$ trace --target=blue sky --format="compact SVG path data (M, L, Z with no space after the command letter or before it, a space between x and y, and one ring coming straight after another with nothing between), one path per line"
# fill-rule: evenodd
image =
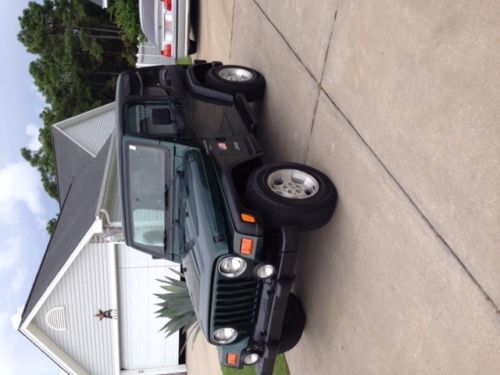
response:
M44 105L43 97L38 93L28 72L29 62L35 58L26 53L24 47L17 40L16 36L19 30L18 18L29 1L17 0L15 1L0 1L0 41L3 51L0 61L0 109L2 114L0 144L0 279L3 293L0 303L0 374L5 375L34 374L60 374L60 369L14 328L16 321L29 293L48 240L48 236L45 230L45 222L54 216L58 210L57 202L46 195L41 185L38 172L29 166L22 158L19 151L21 147L29 147L35 149L40 146L37 140L38 129L41 125L39 114Z

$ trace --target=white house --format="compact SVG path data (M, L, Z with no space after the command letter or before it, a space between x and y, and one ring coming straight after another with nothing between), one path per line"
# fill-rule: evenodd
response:
M160 259L156 259L128 247L121 241L120 215L115 150L112 133L115 119L113 102L54 125L53 134L61 212L24 309L20 331L69 374L184 374L186 370L183 358L179 359L179 348L183 343L178 333L165 339L165 334L158 331L167 321L156 317L158 298L153 294L161 292L157 279L164 278L176 264Z
M92 2L102 7L103 8L107 8L108 6L108 0L89 0Z

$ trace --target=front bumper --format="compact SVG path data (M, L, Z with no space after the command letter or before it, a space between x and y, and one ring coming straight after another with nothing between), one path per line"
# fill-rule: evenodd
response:
M240 341L233 344L219 347L219 359L224 365L228 366L227 360L230 353L235 353L239 356L237 364L229 367L243 367L242 356L248 351L257 351L261 353L261 358L256 365L256 375L272 375L275 361L278 354L280 338L288 300L295 277L295 266L298 249L298 231L292 227L281 227L281 234L282 239L276 262L277 272L276 276L263 282L261 297L253 338Z

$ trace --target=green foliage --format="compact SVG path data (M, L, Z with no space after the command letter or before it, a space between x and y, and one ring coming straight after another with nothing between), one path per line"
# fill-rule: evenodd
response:
M145 39L140 27L139 17L138 0L114 0L109 3L108 9L114 21L122 32L122 36L125 43L136 45L139 41L144 41Z
M51 235L54 233L55 229L55 228L57 221L59 215L55 216L57 217L51 219L47 222L46 227L47 232Z
M157 317L170 319L160 330L165 332L167 337L181 329L183 333L187 333L192 327L193 341L199 333L200 329L193 307L185 281L181 280L177 280L167 276L164 280L157 280L162 283L161 288L167 293L158 294L154 294L163 301L157 304L160 308L157 312ZM171 270L175 273L180 276L182 275L175 270Z
M176 60L176 64L185 65L192 65L193 63L191 56L184 56L186 57L182 57Z
M33 151L23 148L21 151L22 157L40 172L43 185L49 196L57 199L56 167L50 127L55 123L110 102L114 100L116 79L119 73L135 63L135 43L132 47L127 45L125 34L116 25L108 12L87 0L44 0L42 4L31 0L19 20L21 29L17 37L28 51L36 56L29 69L36 86L46 99L47 105L40 115L44 125L38 137L42 145L41 150ZM50 222L46 228L52 228ZM136 22L139 29L138 16Z

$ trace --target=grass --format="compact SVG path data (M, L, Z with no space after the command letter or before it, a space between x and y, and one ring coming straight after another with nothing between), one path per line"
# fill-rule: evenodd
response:
M255 375L254 366L246 366L242 369L233 369L223 366L222 365L222 370L224 375ZM279 355L276 361L273 373L273 375L290 375L290 374L284 355Z
M187 57L180 58L176 60L176 64L187 65L192 65L192 58L189 56L185 56Z

